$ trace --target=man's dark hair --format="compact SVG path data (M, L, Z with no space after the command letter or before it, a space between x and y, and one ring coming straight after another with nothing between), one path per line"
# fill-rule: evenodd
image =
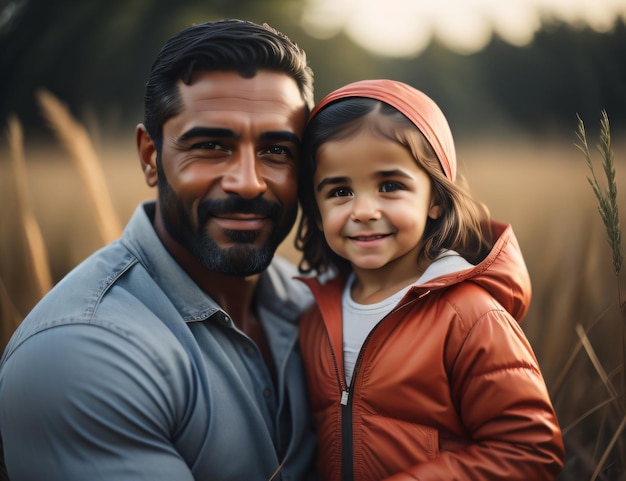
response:
M159 53L153 63L149 79L146 85L144 123L146 129L151 138L159 143L162 133L162 126L166 120L179 113L182 107L177 82L181 80L189 85L195 71L233 70L248 78L253 77L259 69L263 69L286 73L296 81L309 112L313 105L313 73L308 65L305 52L285 35L266 24L260 25L247 21L231 19L203 23L186 28L168 40Z

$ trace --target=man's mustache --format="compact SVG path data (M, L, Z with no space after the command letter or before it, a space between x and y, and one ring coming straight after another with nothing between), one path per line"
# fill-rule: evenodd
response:
M282 214L282 206L277 203L268 201L262 197L257 197L253 199L246 199L236 196L223 199L208 199L200 203L198 207L198 215L200 223L204 224L210 217L218 215L241 213L262 215L275 221L279 220Z

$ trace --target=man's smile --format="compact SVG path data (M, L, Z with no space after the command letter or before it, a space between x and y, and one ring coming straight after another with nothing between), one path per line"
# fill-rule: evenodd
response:
M218 225L224 229L233 230L261 230L267 223L268 219L265 215L249 213L224 213L222 214L216 214L212 216Z

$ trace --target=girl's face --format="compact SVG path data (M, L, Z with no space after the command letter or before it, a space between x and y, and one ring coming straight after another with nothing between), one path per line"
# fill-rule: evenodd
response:
M316 200L321 217L321 224L326 240L335 253L349 260L358 276L359 270L381 269L391 264L405 263L408 268L416 269L427 218L438 218L441 208L433 202L430 178L424 169L419 166L409 151L399 143L372 133L364 127L348 137L327 142L318 149L316 160L316 170L313 181Z

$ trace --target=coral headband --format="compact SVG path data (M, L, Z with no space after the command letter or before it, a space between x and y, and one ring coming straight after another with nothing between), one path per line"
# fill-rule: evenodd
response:
M423 134L433 148L448 179L454 181L456 177L456 156L453 137L446 118L435 102L424 93L402 82L385 79L376 79L355 82L344 86L326 95L315 107L311 113L310 119L331 103L343 99L353 97L364 97L381 101L395 108L407 117Z

